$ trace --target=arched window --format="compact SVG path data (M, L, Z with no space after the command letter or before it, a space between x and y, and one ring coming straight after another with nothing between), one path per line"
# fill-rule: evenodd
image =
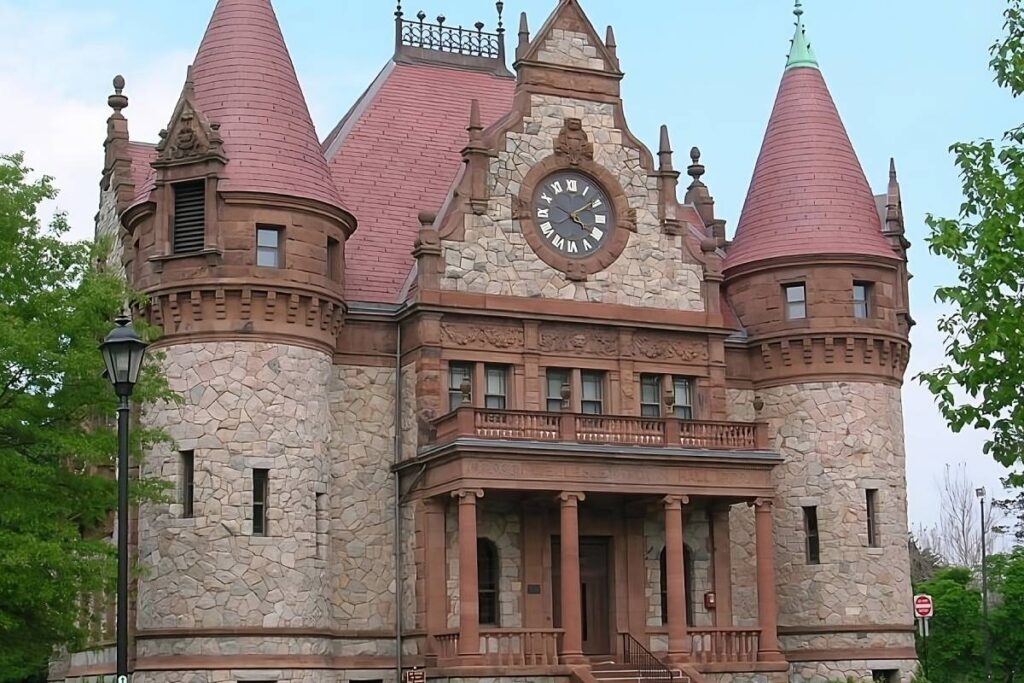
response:
M497 549L493 541L485 538L477 538L477 545L478 593L479 611L479 624L484 625L495 626L499 625L499 582L500 570Z
M686 589L685 596L685 609L687 625L694 626L694 610L692 598L694 568L692 555L689 547L684 544L684 580ZM660 556L660 590L662 623L667 625L668 619L667 571L666 562L666 550L663 546Z

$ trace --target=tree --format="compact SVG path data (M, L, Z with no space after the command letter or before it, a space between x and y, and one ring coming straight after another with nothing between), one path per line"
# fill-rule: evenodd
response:
M982 556L982 541L980 508L973 483L968 477L965 464L961 463L957 467L946 466L941 482L937 482L939 490L939 507L940 515L938 525L924 531L920 539L925 548L943 559L949 564L962 567L980 568ZM998 533L1001 514L998 510L990 510L985 519L986 552L992 554Z
M930 624L930 635L926 644L918 637L918 653L923 662L927 658L929 680L935 683L957 683L983 679L981 594L973 585L974 578L970 569L959 567L950 567L939 570L933 579L915 586L915 592L932 595L935 605L935 615Z
M991 608L990 617L993 651L994 670L1001 673L1000 679L1006 681L1018 680L1024 673L1024 548L1018 548L1011 553L998 555L990 558L991 594L990 602Z
M110 591L115 573L114 547L93 531L103 527L116 507L116 487L110 472L117 452L113 419L117 402L103 373L103 364L97 346L130 295L121 277L95 267L96 245L62 240L69 228L61 215L44 228L37 217L39 203L56 195L50 178L32 181L20 155L0 155L0 286L0 492L0 661L0 681L18 681L43 669L55 646L79 644L82 596ZM136 391L136 403L172 398L156 367L149 365ZM137 454L162 436L155 432L135 427L133 448ZM138 494L152 497L158 486L137 487Z
M910 534L908 541L910 555L911 575L911 582L915 585L930 580L943 565L943 559L930 547L922 544L914 534Z
M1008 467L1024 464L1024 405L1020 391L1024 380L1024 224L1024 125L1006 132L999 144L990 139L951 146L962 179L964 199L957 219L928 216L930 251L950 259L958 269L958 284L938 288L935 299L952 306L952 312L940 319L938 327L945 336L946 363L918 377L936 397L942 414L954 432L968 426L991 431L983 450ZM1024 93L1024 0L1010 0L1005 11L1005 36L991 48L990 64L998 84L1009 89L1014 98ZM1014 474L1014 483L1024 482L1024 474Z
M1015 495L1009 498L995 501L994 505L1004 512L1012 521L1012 536L1015 543L1019 545L1024 545L1024 488L1015 490ZM1008 478L1002 483L1009 488L1012 485Z

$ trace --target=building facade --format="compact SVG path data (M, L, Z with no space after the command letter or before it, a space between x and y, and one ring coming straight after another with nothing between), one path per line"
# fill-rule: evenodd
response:
M140 418L174 439L148 455L139 474L176 483L175 503L141 505L132 529L139 568L133 591L132 662L135 683L393 682L401 671L420 669L430 681L581 681L673 675L692 682L819 681L841 677L907 682L916 667L910 601L904 445L900 389L909 351L907 246L895 169L884 194L873 195L806 38L801 15L735 237L728 241L695 147L681 164L663 126L656 156L629 131L620 96L622 72L613 30L599 35L577 0L561 0L536 32L522 14L516 36L498 29L463 28L396 10L394 57L324 141L317 137L270 0L219 0L168 125L155 146L129 140L123 79L114 80L97 232L114 236L127 279L150 299L137 313L162 329L159 360L183 403L152 408ZM56 661L51 679L79 683L112 671L113 654L101 647Z

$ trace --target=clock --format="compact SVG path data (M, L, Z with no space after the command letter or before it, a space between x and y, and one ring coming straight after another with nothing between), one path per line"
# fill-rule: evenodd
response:
M535 187L531 208L532 215L542 240L559 254L572 258L580 258L592 255L609 242L615 227L614 207L607 193L597 181L585 174L571 170L551 173Z

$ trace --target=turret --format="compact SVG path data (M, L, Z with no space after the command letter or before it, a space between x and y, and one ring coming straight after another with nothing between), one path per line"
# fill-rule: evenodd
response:
M915 669L912 626L906 607L910 601L904 442L900 389L909 354L906 322L906 257L898 206L898 188L892 179L882 215L827 87L803 24L803 8L796 2L796 30L780 86L733 242L727 249L724 274L727 298L747 333L736 349L749 369L752 389L735 390L748 396L755 418L769 423L786 464L776 471L775 529L779 622L783 651L801 654L791 673L795 680L818 680L815 676L869 678L877 672L870 662L883 659L885 671L898 670L908 677ZM733 543L751 542L742 520L738 519Z
M331 352L343 318L344 243L355 227L355 220L342 203L319 144L299 83L269 0L219 0L167 128L162 132L155 162L155 188L124 215L123 221L138 248L132 275L135 286L151 296L150 318L164 329L164 341L243 335L283 339Z

